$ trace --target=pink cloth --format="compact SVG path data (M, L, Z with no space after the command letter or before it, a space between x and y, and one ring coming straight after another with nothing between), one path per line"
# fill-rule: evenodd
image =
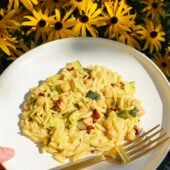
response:
M0 147L0 163L5 162L3 161L7 161L12 158L15 154L14 150L11 148L4 147Z

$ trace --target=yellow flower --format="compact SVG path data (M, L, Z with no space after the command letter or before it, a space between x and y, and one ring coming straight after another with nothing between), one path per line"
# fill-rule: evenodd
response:
M88 1L92 1L90 0L67 0L66 4L65 2L65 7L70 7L70 5L73 9L77 9L76 8L80 10L83 8L84 8L84 5L85 7L88 2Z
M134 26L135 22L134 20L135 18L135 14L130 14L131 7L127 6L127 5L124 0L120 1L116 0L115 1L112 6L111 3L105 2L106 12L103 12L107 26L107 28L105 32L105 36L107 36L112 39L113 38L118 38L120 34L121 35L125 35L125 32L129 31L129 32L131 31L131 27Z
M56 9L55 12L55 17L51 20L50 24L50 28L48 36L48 41L49 41L61 38L71 37L75 36L75 32L71 29L75 24L76 22L76 18L74 17L70 17L70 15L72 12L73 11L69 11L62 17L61 18L61 13L59 9Z
M67 5L67 1L69 0L42 0L40 6L41 4L41 8L42 7L49 10L51 14L53 12L54 12L56 8L58 9L62 8L66 3Z
M9 9L15 8L13 9L18 10L20 5L20 1L24 6L25 8L31 11L34 9L33 6L33 5L37 5L38 4L38 0L9 0L8 10Z
M19 8L20 1L18 0L10 0L8 3L8 10L9 10L13 9L18 10Z
M33 5L37 5L38 4L38 0L20 0L21 2L25 7L27 9L31 11L34 9L33 6Z
M111 3L115 1L111 0L98 0L98 2L104 5L105 2L110 2Z
M145 6L142 11L144 13L146 13L146 17L151 17L152 20L156 21L160 19L160 16L164 16L165 12L163 8L164 4L162 0L142 0L141 3L145 5Z
M168 57L167 56L163 56L159 53L157 53L156 55L155 53L153 60L158 67L159 67L166 76L170 76L170 61Z
M10 52L10 51L9 47L13 49L16 49L15 45L16 41L16 39L15 38L11 38L6 36L1 35L1 32L0 34L0 48L2 51L8 55L12 54Z
M141 26L139 25L135 26L132 27L130 32L125 32L125 34L121 34L118 38L117 40L120 42L121 42L130 46L136 49L139 49L140 51L141 47L140 42L140 38L137 32L141 29Z
M19 27L19 23L12 19L12 18L14 15L15 11L13 10L9 11L6 15L6 11L2 9L0 9L0 33L3 34L7 34L7 29L17 29Z
M14 60L19 57L23 54L31 49L32 49L36 46L35 41L32 41L28 44L27 45L24 41L23 43L23 40L19 40L15 45L16 49L14 49L10 48L10 54L7 58L7 60Z
M170 61L170 47L169 45L166 49L165 54L165 56L169 58L169 63Z
M12 18L14 14L14 10L10 11L6 14L6 11L4 9L0 9L0 48L2 51L8 55L10 55L10 51L9 47L13 48L14 50L15 48L16 38L14 37L11 38L9 35L9 30L13 29L17 29L19 25L17 22L12 19Z
M87 32L85 31L88 31L91 36L95 37L99 34L98 33L95 27L95 26L99 26L103 24L104 24L102 20L101 13L101 9L99 8L97 8L97 3L94 3L90 0L88 0L88 1L84 7L79 11L80 13L79 17L78 17L76 25L73 28L77 35L80 35L84 37L87 36Z
M30 11L26 10L22 8L18 8L20 9L16 10L15 15L14 14L13 19L19 23L21 23L26 19L24 17L28 15L30 15ZM20 29L21 30L22 30L21 26Z
M137 32L140 34L141 34L141 39L144 39L145 40L145 44L143 48L143 50L145 50L149 48L149 52L152 53L154 51L159 51L161 48L161 42L165 41L164 35L165 37L165 32L164 32L162 27L161 24L155 24L151 21L150 21L147 19L145 19L146 26L142 27L144 26L140 27L143 28Z
M28 19L30 21L26 21L22 22L22 26L27 26L31 27L29 31L27 33L28 36L31 32L35 31L36 32L35 35L35 41L37 41L41 36L44 43L45 42L47 37L47 30L49 23L52 18L50 17L48 17L48 13L47 9L44 13L44 15L41 10L40 8L38 11L34 10L32 12L33 16L25 16L24 18Z
M109 4L113 6L116 1L117 0L97 0L97 3L101 3L100 4L105 6L105 2L109 3L111 3ZM124 5L127 6L125 5L129 6L126 4L126 0L118 0L120 3L120 1L124 1Z

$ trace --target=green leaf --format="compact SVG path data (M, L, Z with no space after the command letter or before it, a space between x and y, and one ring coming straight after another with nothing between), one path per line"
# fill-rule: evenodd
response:
M117 116L123 119L127 119L130 118L129 112L127 110L123 110L123 111L117 113Z
M98 92L94 92L90 90L89 90L86 95L86 97L87 97L93 100L97 100L100 99L100 94L96 93Z
M139 111L137 108L135 108L131 110L130 113L133 117L136 117Z

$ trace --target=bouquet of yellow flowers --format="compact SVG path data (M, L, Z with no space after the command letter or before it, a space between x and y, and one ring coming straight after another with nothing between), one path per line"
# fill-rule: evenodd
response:
M170 2L167 0L140 0L142 1L134 0L0 0L0 63L4 62L9 63L27 51L37 46L50 41L68 37L88 36L95 37L102 37L118 41L128 45L144 53L155 62L170 80Z

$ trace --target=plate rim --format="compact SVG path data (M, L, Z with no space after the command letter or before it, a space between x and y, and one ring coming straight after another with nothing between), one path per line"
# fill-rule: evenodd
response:
M160 73L159 74L161 78L164 82L168 88L170 88L170 84L166 77L156 64L143 53L142 52L135 49L127 45L114 40L110 40L105 38L95 37L74 37L70 38L67 38L56 40L46 43L45 43L41 45L36 47L37 48L32 49L25 53L14 61L4 70L0 76L0 82L3 81L3 80L10 70L14 68L12 67L15 67L15 65L19 64L24 60L29 60L29 58L27 56L33 52L31 51L34 51L38 49L42 48L48 44L49 45L55 43L53 44L63 41L79 40L77 41L84 39L90 39L97 40L95 39L101 40L113 42L124 47L127 50L131 50L141 56L143 56L139 59L137 56L133 56L143 67L143 64L141 64L141 60L145 60L148 63L153 66L154 70L155 70ZM168 152L168 150L165 154L164 152L164 157L159 161L157 167L162 162ZM30 56L30 58L34 58L34 56ZM152 77L151 78L153 81Z
M0 74L0 78L3 77L4 74L8 74L5 72L7 72L11 69L17 64L18 64L24 60L29 60L28 57L28 54L34 52L32 51L36 51L38 49L43 48L43 47L48 45L53 44L64 41L81 40L86 39L90 39L95 41L97 39L101 41L109 41L122 46L128 50L128 49L132 50L132 51L137 53L143 57L148 62L158 71L164 80L169 86L170 88L170 84L163 72L160 69L152 60L147 57L147 55L140 51L134 48L123 43L119 42L118 41L105 38L99 37L70 37L68 38L64 38L47 42L38 46L34 48L29 50L23 54L15 60ZM135 58L140 62L139 58L134 56L133 57ZM30 59L35 57L33 56L30 57Z

